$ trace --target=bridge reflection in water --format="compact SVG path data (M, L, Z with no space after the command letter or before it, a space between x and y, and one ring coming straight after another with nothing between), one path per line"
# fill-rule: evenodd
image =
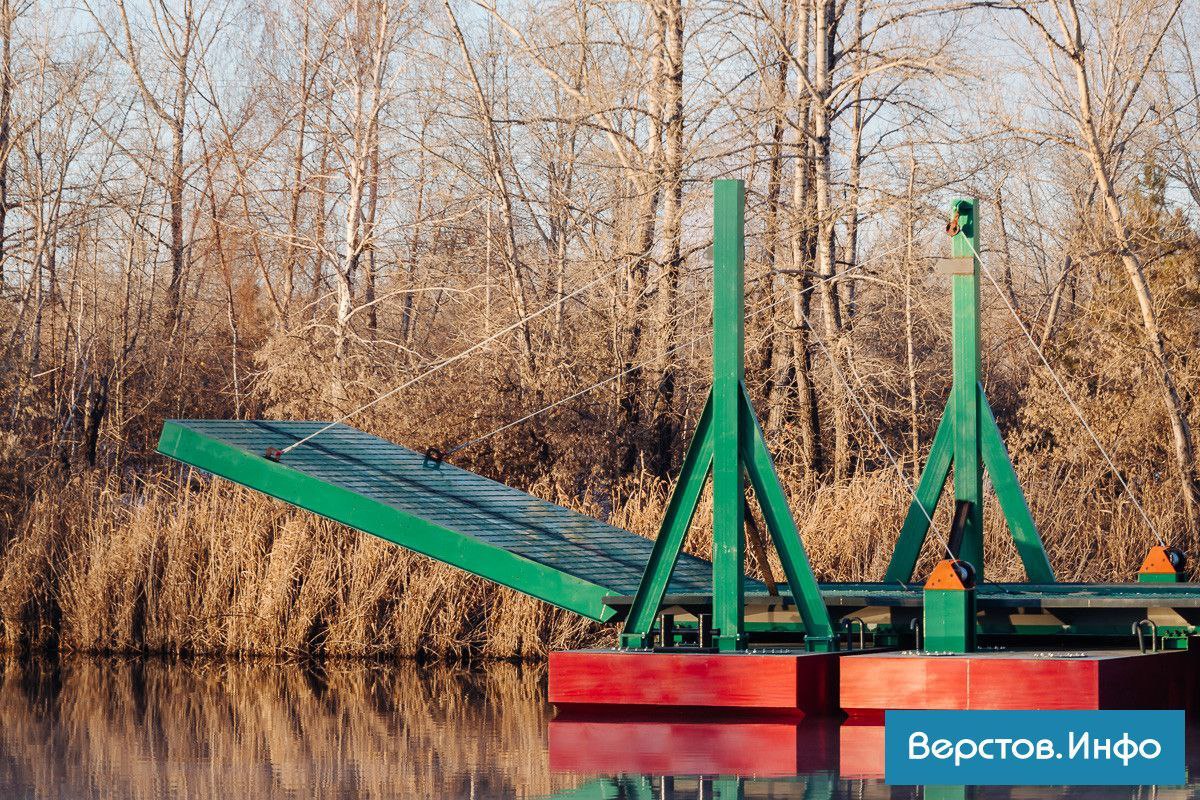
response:
M1159 798L1200 798L1200 787L1029 787L889 786L884 783L884 730L882 717L839 720L769 720L729 717L716 721L701 712L673 717L665 716L615 719L611 717L559 716L549 723L549 762L555 772L599 776L581 786L551 795L558 800L744 800L755 798L810 800L894 800L898 798L932 800L1010 800L1108 798ZM1196 730L1189 730L1188 751L1189 774L1195 775L1200 745Z
M1180 798L1197 796L1196 786L1178 789L984 789L891 787L884 785L881 723L715 718L703 711L678 718L621 719L555 715L545 700L545 669L506 664L470 669L407 663L383 665L74 658L29 660L0 655L0 797L45 800L223 800L227 798L381 799L594 798L661 800L720 798L803 798L807 800L882 800L886 798ZM1188 761L1196 766L1193 740Z
M557 793L552 797L585 800L704 800L708 798L797 798L821 800L894 796L883 784L883 728L880 720L844 724L836 720L767 719L729 715L714 720L706 711L675 716L659 714L637 718L579 714L559 715L549 723L549 761L553 771L584 775L609 773L577 788ZM913 796L910 789L898 796Z

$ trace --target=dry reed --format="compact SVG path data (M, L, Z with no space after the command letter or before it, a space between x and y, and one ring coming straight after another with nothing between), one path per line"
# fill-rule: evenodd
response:
M0 568L0 643L10 649L33 648L95 653L541 659L549 650L612 641L613 631L436 562L224 482L192 478L185 487L164 479L121 493L114 478L91 473L57 489L39 491L7 538ZM1031 462L1021 469L1030 502L1061 580L1130 580L1152 539L1135 509L1118 497ZM885 471L861 475L839 486L792 487L793 510L816 573L821 580L878 580L883 573L910 495L894 474ZM610 521L643 535L653 536L669 489L664 482L642 476L617 487ZM987 507L990 580L1022 580L1022 571L993 498ZM700 556L708 555L710 498L705 496L687 547ZM917 574L924 574L939 553L939 542L949 522L947 510L941 508ZM565 501L543 487L534 487L550 500ZM1149 497L1148 509L1173 507ZM582 504L580 510L598 515L600 509ZM1158 519L1167 530L1178 521Z

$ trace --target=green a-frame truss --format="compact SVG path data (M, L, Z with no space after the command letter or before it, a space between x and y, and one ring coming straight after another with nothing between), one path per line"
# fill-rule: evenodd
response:
M983 475L989 475L1027 574L1028 584L979 584L980 608L1070 608L1079 619L1068 623L1074 633L1128 631L1127 621L1112 623L1078 617L1079 609L1126 608L1134 615L1149 607L1200 608L1200 586L1057 584L980 382L978 212L976 201L962 198L952 204L953 388L883 583L817 585L744 383L744 185L726 179L714 183L713 382L656 539L652 541L350 427L319 422L252 420L172 420L165 423L158 449L165 455L599 621L623 621L622 646L639 649L656 644L656 616L674 606L689 614L711 614L712 641L721 650L739 650L765 630L802 635L809 650L835 649L838 629L830 618L866 607L914 608L922 605L920 586L909 585L950 470L954 470L955 527L950 536L953 554L983 572ZM745 576L746 483L753 488L786 577L785 598L772 598L763 584ZM713 487L713 558L711 563L681 552L709 476ZM786 611L792 601L801 620L746 623L746 604ZM896 642L909 635L906 613L899 610L886 635ZM1006 622L979 617L981 632L1010 633ZM285 447L283 458L263 457ZM1192 622L1178 630L1190 635ZM1057 621L1046 632L1064 629Z
M648 565L625 622L621 643L630 648L650 645L653 622L707 477L711 472L713 485L713 640L719 650L736 650L744 646L744 528L743 474L749 477L786 574L788 588L801 614L808 649L820 650L835 646L834 631L744 385L744 188L740 182L727 180L714 183L713 387L682 467ZM946 543L953 557L971 563L977 580L983 582L983 476L986 468L1030 583L1053 584L1055 577L980 380L980 281L978 205L974 199L953 200L948 228L953 256L945 261L952 276L953 322L953 387L883 582L904 585L911 581L938 502L952 468L955 506L954 525Z
M165 455L601 622L618 615L618 598L633 598L621 641L627 646L646 646L663 596L712 594L714 640L722 650L745 647L744 603L747 593L762 595L767 587L744 576L745 479L752 483L787 577L787 588L799 609L809 648L833 648L837 639L744 386L744 185L727 179L714 186L714 380L656 542L649 540L342 424L330 427L319 421L225 420L167 420L157 449ZM712 564L680 552L701 492L711 473L714 487L714 556ZM263 455L288 450L281 458Z
M951 392L885 576L885 582L910 582L936 507L952 466L956 514L948 545L954 556L972 564L977 581L984 581L983 514L983 474L986 469L1030 583L1054 583L1055 577L980 380L980 279L978 202L967 198L952 200L947 231L951 237L952 257L941 262L952 276L953 330L953 382Z
M711 391L689 446L638 591L627 616L621 640L624 647L647 647L651 642L652 627L706 481L712 474L713 522L712 636L718 651L741 650L745 645L745 477L749 477L803 623L806 646L816 651L836 647L836 636L744 383L744 222L745 188L741 180L719 180L714 183L713 224L713 379Z

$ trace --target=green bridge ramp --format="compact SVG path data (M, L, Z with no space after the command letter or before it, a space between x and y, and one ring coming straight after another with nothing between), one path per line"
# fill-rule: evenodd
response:
M608 595L635 595L652 547L652 541L443 462L431 463L422 454L341 423L284 455L279 464L263 456L268 448L285 448L328 423L291 421L169 420L164 425L157 450L164 455L593 619L604 622L616 613L602 599ZM711 563L682 554L671 577L670 594L706 594L711 591ZM748 581L747 591L763 591L762 585Z

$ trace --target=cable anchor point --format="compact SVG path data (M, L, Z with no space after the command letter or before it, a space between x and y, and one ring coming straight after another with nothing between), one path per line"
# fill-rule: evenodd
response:
M946 225L946 232L948 236L952 237L960 232L958 205L955 205L952 210Z

